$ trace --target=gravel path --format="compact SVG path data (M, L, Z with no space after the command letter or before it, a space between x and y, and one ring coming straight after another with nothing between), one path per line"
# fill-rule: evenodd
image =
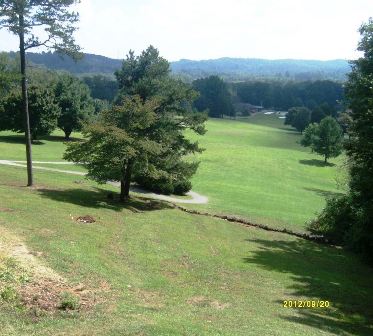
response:
M174 203L185 204L208 204L208 198L195 192L191 191L186 194L188 196L192 199L182 199L170 196L163 195L150 192L142 189L138 187L131 187L131 191L145 195L147 197L155 199L162 200ZM62 173L74 175L84 176L87 174L83 172L65 170L38 166L34 165L33 169ZM27 167L25 161L0 160L0 165L5 165L24 168ZM57 162L37 161L33 161L33 164L45 164L68 165L72 165L75 163L65 162ZM117 182L108 182L108 184L118 187L121 185Z

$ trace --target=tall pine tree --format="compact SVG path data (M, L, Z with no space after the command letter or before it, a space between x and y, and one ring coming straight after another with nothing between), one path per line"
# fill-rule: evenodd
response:
M52 49L62 53L66 53L72 56L76 56L80 48L76 44L73 36L78 18L78 14L74 12L69 11L70 6L80 1L73 0L0 0L0 29L5 28L10 32L18 36L19 40L20 64L22 94L25 131L28 186L33 186L32 161L31 134L30 129L30 120L28 102L26 65L26 51L30 49L43 46L48 49ZM43 38L39 37L41 31L45 33Z

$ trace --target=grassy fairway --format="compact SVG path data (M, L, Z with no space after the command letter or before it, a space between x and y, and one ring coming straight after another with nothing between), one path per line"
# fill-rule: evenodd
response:
M0 301L1 336L70 335L272 335L284 336L305 335L373 335L373 291L372 287L373 271L364 265L354 256L335 248L326 247L287 236L254 229L248 229L224 221L186 214L177 210L149 208L138 214L113 203L106 203L105 188L86 181L78 182L82 178L48 172L35 172L39 188L29 189L23 188L24 169L0 166L0 208L10 211L0 211L0 228L19 236L44 264L54 269L72 285L81 283L97 296L97 304L90 310L73 315L58 313L54 317L42 315L36 319L25 312ZM283 299L318 299L331 301L331 309L306 309L282 308ZM70 218L89 214L98 220L93 224L80 224Z
M283 125L283 121L274 116L259 114L241 121L210 119L207 124L208 133L204 136L196 138L206 150L199 158L201 165L193 181L194 190L209 197L209 204L203 207L215 212L223 212L245 216L253 221L280 227L285 227L300 231L304 229L306 221L310 220L323 206L327 197L343 191L337 188L337 181L343 178L342 158L332 160L333 166L323 166L322 158L299 146L300 134ZM61 161L65 146L61 141L62 133L58 131L50 137L43 139L40 144L33 147L33 159L41 161ZM12 133L0 132L0 159L24 160L23 137ZM85 171L79 166L58 166L43 163L41 166L66 170Z
M343 176L342 162L341 158L332 161L335 166L323 166L322 158L314 154L299 145L300 134L283 125L283 120L271 115L258 114L243 121L225 120L210 120L207 125L208 133L203 137L196 138L206 150L199 158L201 162L200 168L193 180L194 190L210 197L210 203L206 206L215 211L237 214L250 218L254 221L282 227L286 227L296 230L302 230L306 221L312 218L324 205L326 196L330 196L340 192L337 188L337 180Z

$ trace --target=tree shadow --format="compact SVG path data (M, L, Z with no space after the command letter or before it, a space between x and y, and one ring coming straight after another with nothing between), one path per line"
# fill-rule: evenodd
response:
M25 136L20 134L21 135L0 135L0 142L2 142L12 144L25 144Z
M42 196L59 202L74 204L82 207L93 208L102 208L116 211L120 211L123 209L127 209L133 212L141 212L168 209L172 208L172 206L165 202L139 197L132 197L124 202L120 202L118 195L107 190L99 188L92 188L92 190L82 189L67 189L63 190L47 189L38 189L38 193Z
M78 138L72 137L71 136L68 140L63 136L50 135L46 136L40 137L42 139L51 142L59 142L63 143L65 142L69 143L70 142L75 142L83 140Z
M11 144L25 144L25 136L22 134L18 135L4 135L0 136L0 142ZM35 140L32 140L32 145L43 145L46 144L39 139Z
M290 134L299 135L297 136L301 135L301 133L295 129L294 128L286 127L278 127L278 129L286 131Z
M64 136L60 136L51 135L47 136L40 136L37 140L33 140L32 143L34 145L42 145L46 144L42 141L57 142L72 142L81 141L81 139L72 137L68 140L66 140ZM14 135L0 135L0 142L12 144L25 144L25 138L24 134L16 134Z
M304 190L310 191L315 193L326 198L332 198L345 195L341 192L334 192L321 189L315 188L304 188Z
M283 300L321 300L330 302L330 308L285 308L297 310L297 316L284 314L280 317L291 322L305 325L338 335L343 335L347 333L364 336L373 335L373 269L361 263L358 257L340 249L320 245L298 239L294 241L279 240L275 241L259 240L246 240L260 246L258 250L252 252L250 256L244 259L246 263L256 264L266 270L290 275L293 284L286 289L290 297L274 298L274 303L282 308Z
M320 167L332 167L336 166L335 164L331 163L330 162L326 163L322 160L313 159L311 160L299 160L299 163L305 165Z

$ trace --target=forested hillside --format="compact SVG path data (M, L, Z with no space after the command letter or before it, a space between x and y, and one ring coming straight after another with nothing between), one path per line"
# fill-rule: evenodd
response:
M227 80L241 80L254 77L257 78L288 79L304 81L305 80L319 80L323 79L340 80L345 81L346 75L350 70L349 62L345 60L332 60L328 61L308 60L295 60L291 59L277 60L273 60L242 58L220 58L220 59L196 61L188 60L182 60L172 63L172 69L174 73L181 74L193 79L210 75L219 75Z
M318 60L276 60L233 58L220 58L220 59L196 61L190 60L182 60L170 63L173 73L189 81L211 75L218 75L226 80L233 81L238 81L253 78L257 78L295 80L303 81L308 80L319 80L326 79L344 81L350 69L348 61L344 60L316 61ZM65 70L77 74L97 73L108 74L113 74L121 65L121 60L90 54L84 54L84 58L77 62L66 56L62 57L55 53L28 53L28 60L34 64L43 65L51 69L58 70ZM14 57L16 53L9 53Z

